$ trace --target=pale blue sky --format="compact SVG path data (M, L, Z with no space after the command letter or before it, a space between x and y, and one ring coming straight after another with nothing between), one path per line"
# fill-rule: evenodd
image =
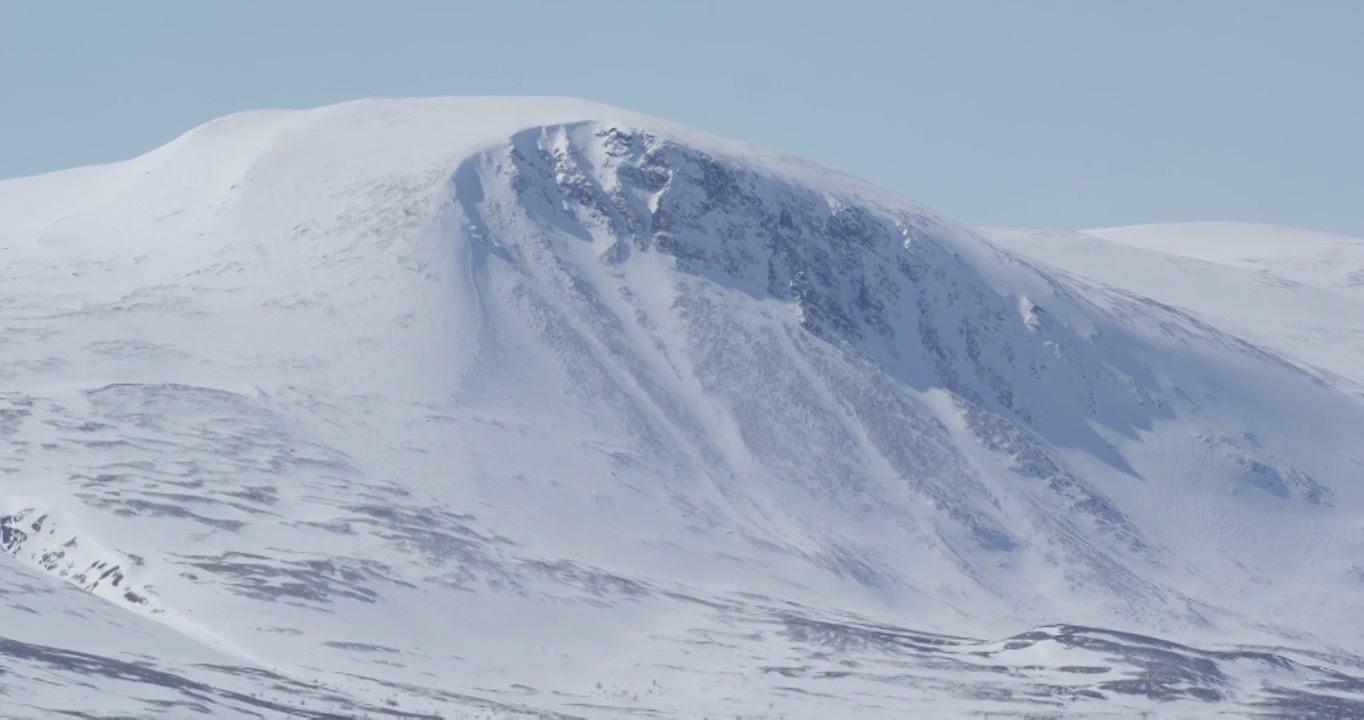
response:
M1364 235L1364 3L1357 0L912 0L691 0L468 1L444 0L182 0L103 2L32 0L0 3L0 177L131 157L223 113L261 107L304 107L367 96L482 94L570 95L598 100L801 155L876 181L967 223L1072 228L1154 221L1237 220L1271 222Z

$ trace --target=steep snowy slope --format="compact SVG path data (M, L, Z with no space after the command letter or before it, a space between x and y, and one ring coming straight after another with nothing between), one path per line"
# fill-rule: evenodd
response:
M872 716L1030 709L1123 715L1162 701L1164 717L1203 712L1208 703L1265 708L1341 708L1359 699L1364 488L1360 486L1364 408L1360 400L1224 329L1163 304L1040 269L918 205L825 169L602 106L558 99L367 101L303 112L263 112L223 118L130 162L0 183L0 384L0 529L14 561L125 608L141 627L157 627L314 693L293 706L319 712L461 714ZM56 607L41 607L24 641L79 650ZM186 677L210 664L173 647L154 660ZM266 700L283 704L292 695L279 680Z

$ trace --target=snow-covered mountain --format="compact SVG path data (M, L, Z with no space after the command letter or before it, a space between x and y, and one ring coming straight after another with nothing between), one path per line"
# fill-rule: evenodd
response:
M985 229L990 238L1010 250L1094 282L1112 285L1175 306L1288 360L1346 391L1364 396L1364 240L1289 228L1241 223L1182 223L1069 232Z
M1283 255L1170 227L1073 235L969 230L893 194L823 168L600 105L565 100L476 98L360 102L300 112L256 112L221 119L128 162L0 183L0 543L0 690L17 718L69 711L159 716L448 717L904 717L910 712L1199 717L1211 708L1323 717L1364 716L1364 559L1364 399L1358 313L1364 249L1347 239L1325 239L1331 258L1285 234Z

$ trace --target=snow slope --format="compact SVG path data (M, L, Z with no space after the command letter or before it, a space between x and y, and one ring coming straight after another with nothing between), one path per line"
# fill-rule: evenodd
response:
M1194 223L1145 225L1087 230L1085 234L1116 243L1258 272L1311 286L1353 290L1348 292L1364 292L1364 273L1360 267L1360 239L1300 229L1248 223L1204 222Z
M1120 717L1158 706L1162 717L1198 716L1212 707L1335 714L1361 708L1364 632L1354 621L1363 585L1362 400L1255 339L1154 298L1040 265L903 198L817 166L596 104L554 99L469 98L360 102L300 112L261 112L223 118L129 162L0 183L0 473L4 571L62 599L25 603L33 617L0 627L0 638L127 663L137 636L147 663L193 686L116 674L136 714L181 716L152 693L191 696L214 715L628 716L893 717L1015 711ZM6 650L6 660L67 687L82 673L35 650ZM60 691L29 700L34 715L91 706Z
M1196 314L1223 329L1279 355L1356 395L1364 395L1364 240L1289 228L1241 223L1186 223L1102 229L1081 232L991 229L983 231L1010 250L1090 280L1132 291Z

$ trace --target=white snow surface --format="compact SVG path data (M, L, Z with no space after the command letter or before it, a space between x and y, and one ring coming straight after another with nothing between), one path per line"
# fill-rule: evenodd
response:
M1192 313L1323 378L1347 392L1364 395L1364 239L1268 225L1208 222L1120 227L1077 232L1000 229L983 230L994 242L1060 271L1133 292Z
M949 717L1024 711L1066 717L1201 717L1220 708L1346 717L1364 707L1364 317L1364 242L1291 230L1230 225L1162 226L1067 233L967 229L880 188L805 162L601 105L542 97L364 101L306 111L251 112L214 121L141 158L0 183L0 536L0 692L16 718L64 711L148 717L629 717Z

